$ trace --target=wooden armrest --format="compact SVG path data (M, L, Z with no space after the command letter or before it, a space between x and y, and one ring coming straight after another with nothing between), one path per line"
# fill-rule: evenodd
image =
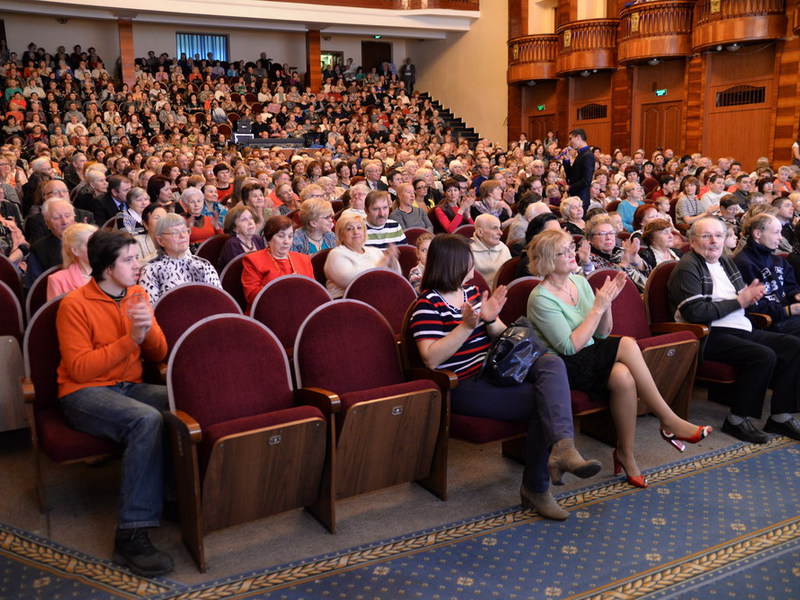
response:
M35 392L33 384L31 380L26 377L20 377L20 383L21 383L24 401L29 404L33 404L35 399Z
M178 411L168 413L171 415L177 420L181 422L186 428L190 437L190 441L194 444L198 444L202 439L202 430L200 424L190 415L184 411L176 410Z
M691 323L663 322L658 323L652 323L650 326L651 331L654 335L661 334L685 331L691 331L698 339L702 339L708 335L709 331L708 327L704 325Z
M333 414L341 412L341 400L337 394L321 388L301 388L294 391L297 402L301 404L315 406L327 416Z
M749 313L748 315L750 319L755 326L760 329L768 329L772 324L772 318L768 315L760 313Z
M407 379L415 380L424 379L429 379L435 382L442 391L444 393L457 387L458 379L457 375L453 372L448 370L432 369L424 367L418 367L414 368L409 368L405 369L405 374Z

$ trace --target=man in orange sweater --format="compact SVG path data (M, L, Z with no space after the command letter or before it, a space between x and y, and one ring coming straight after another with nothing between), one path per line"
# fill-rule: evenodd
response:
M142 383L142 358L151 361L163 361L167 350L166 338L155 320L144 290L136 284L139 272L137 245L133 237L124 232L99 230L88 241L88 254L93 276L86 285L70 293L62 299L57 318L58 337L62 358L58 371L59 395L62 408L70 424L78 430L117 441L125 447L123 462L120 505L113 560L144 576L157 576L169 573L173 567L172 557L152 546L146 529L159 525L162 510L164 443L162 411L168 408L167 389L163 386Z

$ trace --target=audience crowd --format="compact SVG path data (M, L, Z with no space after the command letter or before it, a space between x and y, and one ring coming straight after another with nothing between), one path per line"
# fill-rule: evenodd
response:
M248 306L269 280L291 273L314 277L311 255L329 251L324 267L328 290L337 299L362 270L384 266L407 276L420 294L418 315L436 314L437 332L413 325L422 356L429 366L451 365L466 382L485 355L484 342L501 331L497 316L506 299L502 284L489 297L462 283L477 271L491 288L504 262L519 256L518 274L544 278L527 311L556 360L540 364L560 415L530 426L548 441L548 448L530 448L521 501L554 518L567 518L547 490L547 461L540 457L553 447L549 474L570 472L589 477L600 469L573 451L568 386L610 396L622 442L614 459L634 485L646 486L632 453L636 392L659 417L666 440L697 442L712 430L678 419L664 403L632 341L607 338L612 326L609 306L628 279L641 291L658 263L680 260L669 286L676 320L707 324L712 332L703 348L704 357L736 363L744 380L722 429L741 439L761 444L769 438L750 419L759 418L767 387L775 390L766 431L800 438L797 412L800 320L800 173L794 165L773 165L764 157L748 172L734 157L713 158L661 148L650 154L592 147L593 177L584 197L569 195L570 164L584 148L562 147L553 133L531 142L523 135L504 148L484 138L474 142L455 135L429 99L406 88L410 80L389 63L365 69L348 62L324 69L322 90L310 90L297 71L266 57L229 63L201 56L172 58L152 52L135 63L135 83L119 83L93 49L49 52L31 43L25 52L0 57L0 250L16 268L28 289L50 268L49 298L93 283L90 291L66 307L76 314L94 302L108 312L107 296L136 294L132 336L143 354L164 355L164 338L147 309L172 287L192 280L221 287L219 272L239 255L245 255L241 281ZM172 563L139 536L118 536L116 551L131 566L149 575L167 573ZM533 369L515 404L499 415L472 401L467 385L452 405L472 415L517 418L536 414L529 397L536 394ZM601 267L620 271L594 294L583 277ZM195 254L202 243L221 234L229 237L212 262ZM158 523L158 509L120 523L120 531ZM270 145L233 143L232 131L287 141ZM75 410L90 399L77 379L64 390ZM417 265L404 269L398 248L410 241L416 244ZM101 236L91 249L97 228L126 231L133 237L123 242ZM773 318L769 331L754 329L747 315L755 311ZM68 343L85 344L72 324ZM474 364L458 362L465 347ZM66 364L63 381L75 377ZM498 392L473 384L481 394ZM290 147L300 137L303 148ZM125 388L113 392L133 397Z

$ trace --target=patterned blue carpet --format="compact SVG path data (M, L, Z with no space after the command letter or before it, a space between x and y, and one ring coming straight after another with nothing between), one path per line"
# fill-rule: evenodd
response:
M727 450L677 462L649 472L650 488L636 490L620 480L587 488L561 499L572 515L562 524L543 520L531 511L513 509L367 546L280 567L187 587L168 580L144 580L104 562L6 526L0 526L0 598L142 598L193 600L238 598L298 600L304 598L391 599L538 598L759 599L800 599L800 444L781 437L764 446L738 445Z

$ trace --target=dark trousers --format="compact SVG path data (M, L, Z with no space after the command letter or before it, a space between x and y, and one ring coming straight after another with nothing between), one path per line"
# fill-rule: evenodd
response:
M497 387L481 377L462 382L452 391L451 400L452 411L457 414L513 421L529 419L529 427L526 440L526 456L523 481L526 487L535 492L546 491L550 485L547 465L550 447L560 439L574 437L569 383L563 361L558 356L542 355L529 371L525 381L517 386L507 387Z
M712 327L705 343L703 358L731 364L737 371L736 390L730 413L738 416L760 418L765 394L768 387L772 389L771 414L793 412L797 410L798 391L800 391L800 340L795 336L756 329L751 332L730 328Z

